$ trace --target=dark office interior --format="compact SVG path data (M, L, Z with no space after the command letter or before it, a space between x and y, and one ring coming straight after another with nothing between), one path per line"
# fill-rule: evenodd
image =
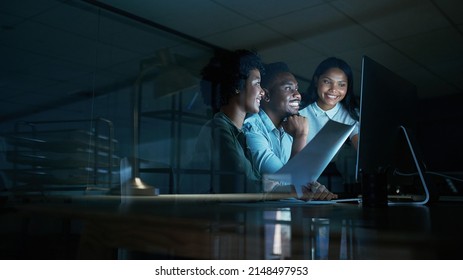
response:
M463 214L463 149L461 144L463 91L463 2L455 0L299 0L277 1L174 0L170 1L19 0L1 2L0 11L0 259L125 259L129 258L218 259L458 259L463 246L458 234L463 228L459 213ZM402 205L371 209L352 204L309 205L300 203L266 204L259 207L253 202L231 200L224 204L187 201L185 206L172 196L184 193L179 182L189 160L200 128L212 116L199 91L200 71L216 51L227 51L242 48L256 50L265 62L286 61L298 80L300 89L307 89L314 68L326 57L337 56L349 63L354 71L356 97L360 97L362 56L367 55L416 86L418 95L415 137L416 148L433 193L433 201L425 205ZM355 177L356 151L347 143L319 180L335 192L359 194L361 187ZM159 191L140 196L139 203L129 210L122 207L121 182L128 164L144 183Z

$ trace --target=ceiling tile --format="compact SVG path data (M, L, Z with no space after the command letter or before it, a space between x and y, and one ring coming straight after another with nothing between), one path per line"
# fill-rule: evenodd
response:
M131 1L117 0L108 0L106 1L101 1L127 11L178 31L198 38L217 33L243 25L249 24L251 21L235 12L212 1L164 1L162 5L155 1L144 0L140 0L135 3Z
M429 66L440 61L446 61L461 58L461 54L463 51L463 37L451 27L449 28L445 28L426 33L408 37L400 40L392 41L391 45L398 49L423 65Z
M0 1L0 11L13 15L17 15L26 18L32 17L36 15L44 12L54 7L61 5L60 3L55 0L39 0L41 1L33 0L23 0L19 1Z
M362 55L367 55L418 85L422 96L437 96L462 91L460 83L463 72L463 16L463 1L455 0L424 1L420 0L376 0L372 1L356 0L266 0L247 1L207 0L197 1L107 0L99 2L111 4L152 21L226 49L247 48L256 49L266 62L277 61L287 62L304 87L318 63L328 56L334 55L344 59L353 67L356 89L359 85ZM38 0L20 0L16 1L0 1L0 99L16 96L15 102L30 106L42 104L46 98L68 96L81 91L100 93L129 86L140 72L140 60L151 60L157 63L158 52L167 49L178 65L197 71L211 57L211 50L206 46L184 40L152 27L112 13L82 1ZM9 111L17 106L2 101L1 106Z
M204 39L213 44L226 49L236 49L240 48L257 49L262 49L270 47L276 44L280 44L281 39L281 35L274 31L260 24L252 24L248 25L229 30L209 36L205 37Z
M413 1L344 1L336 1L332 4L341 11L348 15L370 32L386 41L426 32L448 26L448 22L434 6L428 1L420 1L417 0ZM363 5L361 9L359 5Z
M7 76L13 75L18 72L26 72L28 68L36 64L47 62L48 58L42 55L18 48L14 47L6 46L2 46L0 42L0 59L1 63L0 72L0 85L6 80Z
M41 28L47 28L61 32L73 34L75 36L95 40L97 39L101 29L103 15L101 17L96 8L90 9L86 8L85 12L80 8L73 5L68 5L62 2L61 5L56 5L46 11L36 15L28 20L34 24L38 24L44 26Z
M259 21L284 15L287 15L299 10L325 3L323 0L293 0L289 1L273 0L268 0L264 3L260 1L238 0L233 1L225 0L215 0L215 2L219 3L225 7L237 12L242 15L252 20Z
M320 54L313 50L299 43L289 40L282 40L279 45L270 46L270 47L260 50L262 57L267 61L284 61L289 64L300 61L304 61L304 60L319 56Z
M439 0L437 1L432 1L433 4L443 12L445 16L446 16L454 23L459 25L463 24L463 1L457 0Z
M95 7L94 11L83 13L81 8L72 6L64 5L48 11L34 18L34 23L39 23L52 29L58 29L54 32L60 32L72 34L74 36L93 40L103 44L117 48L128 50L142 54L146 54L152 52L157 49L178 44L178 40L169 40L165 32L159 30L149 26L141 25L135 25L126 18L112 14L106 11L98 11Z
M370 45L374 45L380 43L377 37L373 36L362 28L352 24L341 26L337 29L332 29L320 34L317 34L301 41L302 43L311 47L328 56L334 55L340 52L362 48Z
M330 6L325 4L301 10L282 16L263 21L262 23L272 29L290 38L302 40L341 28L352 23L350 20Z
M7 79L2 81L2 86L7 88L23 90L25 92L32 92L38 88L48 86L54 83L54 81L49 80L42 77L28 74L20 73L16 73L16 74L8 76Z

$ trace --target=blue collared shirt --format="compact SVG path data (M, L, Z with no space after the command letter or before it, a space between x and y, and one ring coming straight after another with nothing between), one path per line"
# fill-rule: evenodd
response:
M251 161L261 174L269 174L274 173L286 164L290 157L293 138L282 129L284 128L276 128L266 113L261 109L258 114L251 115L244 122L243 130L246 136L247 145L250 152Z

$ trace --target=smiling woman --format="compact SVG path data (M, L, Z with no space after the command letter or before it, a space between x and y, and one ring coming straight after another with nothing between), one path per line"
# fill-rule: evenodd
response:
M264 93L260 85L261 78L260 73L263 68L260 58L256 53L246 50L238 50L233 52L216 54L202 70L201 91L206 102L211 105L215 113L214 117L205 124L200 131L196 146L190 165L197 170L199 174L189 175L182 180L182 192L195 193L233 193L260 192L260 175L245 155L247 149L243 132L241 130L246 114L258 113L261 99Z
M329 119L346 124L357 124L349 137L354 147L357 148L359 128L358 106L354 95L353 74L351 67L343 60L335 57L329 57L320 63L314 72L312 78L312 82L302 100L306 107L300 111L301 115L307 117L309 126L309 134L306 142L310 142L326 123Z

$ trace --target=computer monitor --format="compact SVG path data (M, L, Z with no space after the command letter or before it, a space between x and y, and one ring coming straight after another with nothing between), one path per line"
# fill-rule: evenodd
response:
M386 173L389 195L393 192L399 193L405 189L400 190L400 185L392 186L397 178L409 174L408 178L418 178L418 183L422 183L420 189L423 194L423 200L419 203L427 203L429 199L429 194L424 175L424 167L422 159L417 150L414 136L417 124L417 105L418 99L416 86L367 56L363 56L362 61L361 90L360 97L360 120L359 143L357 153L357 159L356 178L360 183L362 174L371 174ZM402 180L400 184L405 185Z

